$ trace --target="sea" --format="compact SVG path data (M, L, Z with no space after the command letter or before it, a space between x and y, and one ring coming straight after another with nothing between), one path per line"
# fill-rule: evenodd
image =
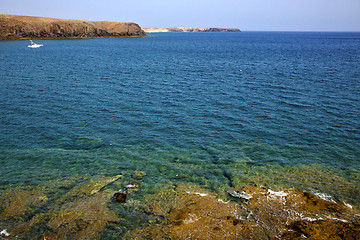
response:
M50 181L80 176L90 177L124 175L124 182L130 181L133 172L143 172L147 175L141 179L141 189L134 198L139 199L160 189L164 185L181 183L192 184L220 194L230 188L249 185L260 186L278 190L295 188L322 196L360 208L360 32L251 32L236 33L151 33L149 37L36 40L42 47L35 49L28 48L29 40L0 41L0 190L28 186L36 186Z

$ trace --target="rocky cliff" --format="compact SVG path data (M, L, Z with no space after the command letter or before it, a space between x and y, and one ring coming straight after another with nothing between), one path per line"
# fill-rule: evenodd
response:
M159 28L143 27L142 29L146 32L240 32L240 29L236 28L206 28L188 27L181 27L163 28Z
M84 38L105 37L146 36L145 32L141 29L139 25L135 23L125 22L90 21L76 20L60 19L37 17L10 15L0 14L0 39L24 39L55 38Z

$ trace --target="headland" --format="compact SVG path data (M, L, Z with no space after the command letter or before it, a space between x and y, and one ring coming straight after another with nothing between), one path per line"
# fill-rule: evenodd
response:
M130 22L119 22L97 21L75 20L38 17L12 15L0 14L0 40L21 39L45 39L68 38L86 38L109 37L123 37L146 36L145 32L141 28L138 24Z
M141 28L146 32L152 33L153 32L240 32L240 29L236 28L207 28L189 27L179 27L161 28L143 27Z

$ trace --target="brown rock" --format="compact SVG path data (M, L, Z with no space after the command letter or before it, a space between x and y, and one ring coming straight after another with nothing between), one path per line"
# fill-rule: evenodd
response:
M127 196L127 194L125 193L120 192L116 192L114 195L114 200L117 202L126 202Z
M316 240L338 239L355 240L359 239L360 235L360 224L347 222L338 221L330 220L318 220L316 221L297 221L290 225L290 229L294 231L292 231L293 235L288 234L284 234L283 239L296 239L296 236L302 235L308 238Z
M300 191L295 189L280 191L272 191L267 189L250 186L241 189L251 197L245 206L253 215L266 231L270 238L277 238L280 234L285 239L301 239L302 235L311 236L311 239L335 239L343 229L353 229L349 232L357 231L353 228L355 225L348 225L344 222L351 222L356 211L342 204L329 201L323 199L310 193ZM319 238L316 236L327 236L329 237ZM284 231L287 227L290 231Z
M46 240L44 239L49 240L60 240L60 239L56 234L52 233L45 233L41 238L41 240Z
M165 238L172 239L249 239L261 239L266 237L265 232L260 228L256 222L245 220L248 213L243 211L241 207L235 203L227 202L218 199L216 194L188 185L178 185L176 190L170 189L158 192L155 196L151 196L147 205L147 210L156 215L163 216L166 220L164 224L153 225L147 228L132 231L126 234L125 239L140 239L144 238L157 239L161 239Z
M242 188L236 187L230 191L232 197L242 198L235 202L227 202L222 200L215 194L193 186L180 184L173 188L166 189L148 197L148 201L145 207L146 211L155 215L162 216L165 220L163 224L158 224L128 232L124 239L141 239L145 238L154 239L282 239L302 239L306 236L310 239L355 239L359 234L359 223L356 217L359 212L344 205L322 199L312 194L294 190L274 191L264 188L249 186Z

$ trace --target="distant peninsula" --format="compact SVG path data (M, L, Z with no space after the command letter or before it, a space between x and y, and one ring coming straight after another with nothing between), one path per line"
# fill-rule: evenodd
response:
M145 33L138 24L130 22L119 22L97 21L75 20L24 16L14 15L0 14L0 40L21 39L45 39L68 38L86 38L109 37L123 37L142 36L146 36Z
M146 32L150 33L155 32L240 32L240 29L236 28L206 28L188 27L179 27L161 28L143 27L141 28Z

